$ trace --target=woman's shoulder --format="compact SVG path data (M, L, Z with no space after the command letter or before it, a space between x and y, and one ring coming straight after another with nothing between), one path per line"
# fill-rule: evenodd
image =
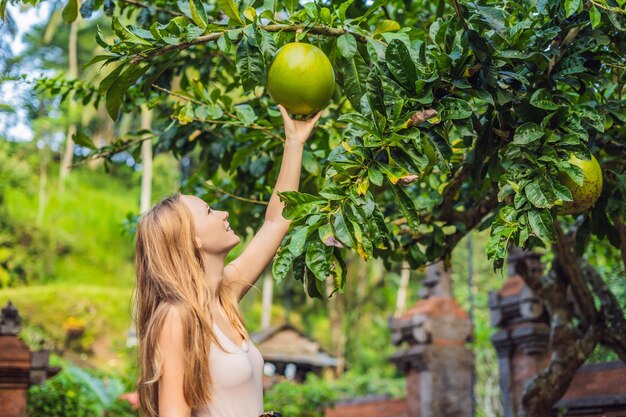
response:
M168 342L174 342L182 340L183 333L183 321L181 307L175 304L171 304L162 305L162 313L163 317L160 332L160 340L167 339Z

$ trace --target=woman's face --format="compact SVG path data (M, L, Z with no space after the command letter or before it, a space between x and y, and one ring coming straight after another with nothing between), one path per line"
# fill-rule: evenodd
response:
M196 235L196 240L200 245L201 250L209 254L218 255L225 255L240 242L240 237L229 227L228 216L228 212L216 210L211 207L201 199L195 196L187 195L182 195L181 198L183 202L189 209L194 219Z

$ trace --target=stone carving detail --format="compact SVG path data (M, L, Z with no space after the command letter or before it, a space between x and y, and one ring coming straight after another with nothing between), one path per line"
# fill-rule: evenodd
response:
M2 308L2 312L0 320L0 335L17 335L21 328L21 318L18 311L12 303L13 302L9 301L6 307Z

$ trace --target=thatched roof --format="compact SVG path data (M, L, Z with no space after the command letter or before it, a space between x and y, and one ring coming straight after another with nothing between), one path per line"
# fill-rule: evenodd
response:
M282 363L291 363L323 368L328 367L336 367L338 362L337 358L331 355L322 348L318 342L288 322L286 322L278 326L273 327L251 334L252 341L260 351L267 362Z

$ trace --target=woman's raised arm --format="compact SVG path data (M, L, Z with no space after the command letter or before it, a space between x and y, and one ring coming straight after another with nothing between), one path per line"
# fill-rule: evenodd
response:
M281 166L275 187L271 197L266 211L264 223L244 250L242 254L224 268L225 277L235 292L240 301L249 289L257 280L274 256L282 240L286 234L291 220L285 219L282 215L284 204L280 199L276 192L293 191L298 191L302 162L302 157L304 146L321 114L321 110L307 121L293 120L282 106L278 105L285 127L285 146Z

